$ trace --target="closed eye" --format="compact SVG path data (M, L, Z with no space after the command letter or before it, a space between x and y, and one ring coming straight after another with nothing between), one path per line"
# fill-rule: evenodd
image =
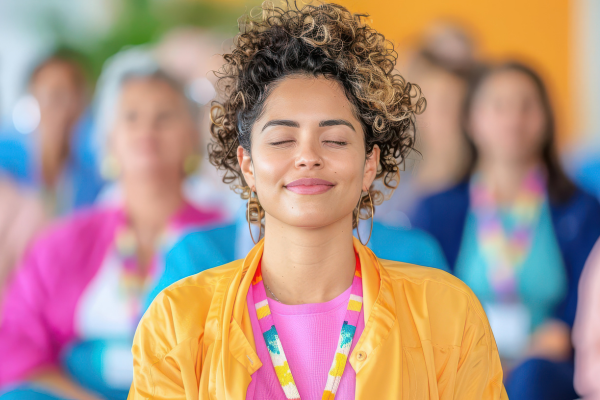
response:
M340 141L335 141L330 140L326 141L323 142L327 143L330 143L339 146L345 146L349 143L348 142Z
M286 140L282 141L268 143L271 145L274 146L279 146L287 144L292 143L295 141L293 140Z

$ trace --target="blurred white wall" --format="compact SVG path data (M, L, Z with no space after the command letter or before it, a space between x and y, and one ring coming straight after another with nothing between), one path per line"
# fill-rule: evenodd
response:
M590 146L600 148L600 0L578 0L573 2L573 14L572 18L573 34L573 58L574 68L572 68L575 93L576 109L575 117L579 119L576 125L580 131L579 140L575 147L586 147Z
M60 26L66 36L67 44L75 46L91 44L109 30L113 18L114 0L0 0L0 125L10 124L12 109L16 101L23 93L28 75L36 62L51 51L57 40L54 34L53 24Z

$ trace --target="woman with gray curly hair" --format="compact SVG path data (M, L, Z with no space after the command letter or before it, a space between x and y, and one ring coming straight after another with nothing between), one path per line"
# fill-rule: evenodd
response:
M400 161L414 147L414 116L426 106L417 86L407 82L393 70L396 57L390 42L364 22L366 18L335 4L276 7L264 2L261 19L244 21L219 77L223 102L214 104L211 117L213 142L209 150L212 163L225 172L224 180L248 200L247 222L263 226L264 235L244 259L191 276L165 289L153 302L137 329L133 348L135 373L129 399L299 399L368 398L387 399L506 399L498 353L485 313L473 293L462 282L443 271L380 259L365 246L369 238L353 238L352 232L359 219L371 218L385 191L395 189Z

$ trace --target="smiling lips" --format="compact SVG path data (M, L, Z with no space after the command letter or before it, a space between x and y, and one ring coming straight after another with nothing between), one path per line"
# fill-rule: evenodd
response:
M289 190L295 193L308 195L325 193L329 190L334 187L334 184L328 181L320 179L314 179L305 178L296 180L284 186Z

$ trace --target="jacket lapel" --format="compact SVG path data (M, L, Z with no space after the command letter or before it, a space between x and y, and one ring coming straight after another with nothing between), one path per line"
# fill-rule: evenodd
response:
M242 262L238 271L229 283L225 291L221 309L222 326L220 330L221 359L211 382L222 382L223 387L212 393L222 393L227 400L244 400L252 374L263 365L258 357L246 302L246 297L263 251L263 244L261 240L252 250ZM372 354L388 335L396 320L396 311L394 294L391 279L374 254L354 238L354 246L360 258L363 282L363 297L365 328L348 360L357 373L356 394L368 392L368 376L360 373L361 369L375 358ZM398 343L398 356L402 357L402 345Z
M365 328L350 357L349 361L356 373L356 398L370 397L367 394L381 392L382 387L370 388L371 382L379 382L379 379L370 379L370 372L361 373L362 369L369 365L368 371L376 371L384 377L387 373L384 362L378 362L384 369L379 369L371 364L375 362L378 357L386 357L386 354L380 354L375 351L388 336L396 320L396 304L391 279L372 251L361 244L358 240L354 238L354 246L360 258L363 283L363 297L365 324ZM393 355L399 359L397 365L402 365L402 345L399 340L394 346L398 351ZM400 379L401 371L399 372L398 379Z
M217 383L216 393L222 392L223 396L216 396L220 399L237 400L245 400L247 389L251 381L251 375L263 365L257 354L249 315L247 307L246 297L263 251L263 244L261 240L240 264L239 269L229 283L224 294L221 310L220 342L222 347L220 350L221 358L218 368L214 371L215 375L211 381ZM222 387L218 388L218 381L222 382Z

